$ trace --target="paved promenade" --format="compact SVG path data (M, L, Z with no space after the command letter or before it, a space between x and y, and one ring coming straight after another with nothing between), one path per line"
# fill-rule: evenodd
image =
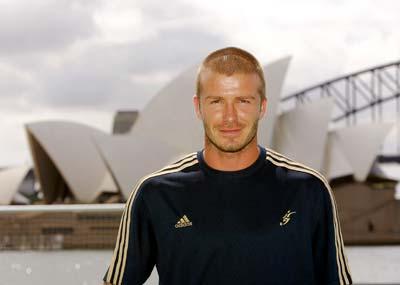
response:
M101 280L111 256L112 252L108 250L101 251L97 250L89 250L87 251L32 251L24 252L6 251L0 252L0 285L21 285L30 284L51 285L55 284L60 285L97 285L102 284ZM383 247L347 247L346 250L353 277L356 284L369 283L400 283L400 276L398 270L400 262L400 246L385 246ZM146 285L158 285L158 277L155 269Z

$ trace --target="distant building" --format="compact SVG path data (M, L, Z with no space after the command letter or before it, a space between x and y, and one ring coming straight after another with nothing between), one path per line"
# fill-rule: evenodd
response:
M108 134L94 128L81 124L60 121L31 123L26 125L27 136L34 164L34 170L46 203L88 203L103 202L108 203L121 202L127 199L138 180L142 177L177 159L184 154L199 150L203 147L203 132L201 122L196 118L192 105L192 95L194 89L197 67L192 67L178 76L157 93L139 115L138 111L120 111L115 115L112 134ZM281 92L290 60L290 56L264 66L267 83L267 108L266 117L259 122L258 140L260 145L279 152L296 163L305 165L321 173L332 183L343 225L345 240L353 243L400 242L400 231L396 216L400 208L398 201L394 199L394 188L400 177L399 164L390 165L377 159L381 145L393 127L393 123L377 122L347 126L334 129L330 128L335 102L332 96L325 96L299 104L283 111L281 107ZM1 203L9 203L11 194L0 196Z

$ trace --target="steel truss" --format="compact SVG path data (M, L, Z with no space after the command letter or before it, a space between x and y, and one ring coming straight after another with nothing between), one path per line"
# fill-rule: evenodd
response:
M305 89L285 97L280 101L284 108L289 105L294 106L320 98L325 97L333 97L335 106L331 123L334 126L341 124L348 126L355 125L358 121L383 122L389 121L399 123L400 117L400 60L377 66L335 78ZM398 151L400 154L400 138L397 139ZM394 107L392 101L396 101L395 110Z

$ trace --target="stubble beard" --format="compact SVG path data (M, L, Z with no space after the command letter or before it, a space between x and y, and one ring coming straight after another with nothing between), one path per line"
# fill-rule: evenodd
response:
M245 148L255 139L257 135L258 125L258 120L256 120L252 125L248 135L247 136L243 142L236 143L230 144L224 144L220 142L218 142L218 139L214 136L213 136L211 131L209 125L204 122L203 122L206 141L206 144L210 144L212 145L217 149L222 152L234 153L239 152Z

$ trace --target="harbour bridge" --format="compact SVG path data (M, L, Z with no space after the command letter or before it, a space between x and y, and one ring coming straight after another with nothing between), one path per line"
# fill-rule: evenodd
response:
M376 122L397 122L397 127L400 119L400 60L365 69L349 74L335 78L307 88L285 97L281 101L282 109L288 109L307 102L324 97L333 97L334 103L333 115L331 121L331 127L350 126L361 123ZM396 151L400 155L400 133L397 128L397 134L395 139Z

